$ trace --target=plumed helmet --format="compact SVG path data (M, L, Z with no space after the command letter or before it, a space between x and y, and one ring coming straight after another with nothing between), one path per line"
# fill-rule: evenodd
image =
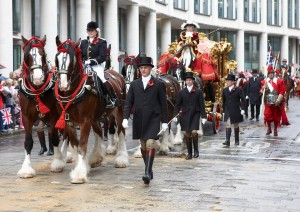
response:
M232 81L236 81L236 76L233 74L228 74L225 80Z
M275 71L277 75L281 75L281 72L279 68L275 68L277 69Z
M143 66L151 66L153 68L154 67L152 58L150 57L141 57L140 56L139 61L138 67Z
M98 28L98 24L96 22L92 21L88 23L87 26L87 30L96 29Z
M190 20L186 20L188 21L186 22L181 25L181 29L184 30L188 25L192 25L193 26L197 29L200 28L198 24L197 23Z
M267 70L268 74L270 73L274 73L274 70L272 66L268 66Z

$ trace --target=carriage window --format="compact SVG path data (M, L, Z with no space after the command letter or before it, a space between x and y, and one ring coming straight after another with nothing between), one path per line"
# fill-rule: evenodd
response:
M20 0L13 0L13 31L16 32L21 32L21 22L20 18L21 10L21 4Z
M41 13L40 15L41 8L41 4L40 0L32 0L32 35L39 37L40 35L40 27Z
M199 14L207 15L211 15L211 0L195 0L194 11L194 13Z
M174 0L174 7L175 9L186 10L184 11L188 10L188 1L186 0Z

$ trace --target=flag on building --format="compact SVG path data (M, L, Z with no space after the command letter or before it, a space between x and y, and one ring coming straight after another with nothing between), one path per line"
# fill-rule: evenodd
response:
M0 110L2 118L3 125L9 125L13 122L12 119L11 108L5 108Z
M270 43L271 42L268 42L268 46L267 59L267 64L266 62L267 67L270 66L274 67L272 66L274 66L274 62L273 53L272 47Z

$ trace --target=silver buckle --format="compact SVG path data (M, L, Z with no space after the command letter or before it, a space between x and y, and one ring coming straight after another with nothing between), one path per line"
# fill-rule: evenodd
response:
M69 115L70 114L66 113L64 118L65 118L66 121L70 120L69 119Z

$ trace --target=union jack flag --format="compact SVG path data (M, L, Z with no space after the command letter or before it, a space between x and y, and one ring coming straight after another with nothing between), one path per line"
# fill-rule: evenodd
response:
M270 66L274 67L272 66L274 66L274 62L273 53L272 47L270 43L271 42L268 42L268 46L267 59L267 64L266 62L267 67Z
M3 125L8 125L12 123L13 121L12 122L11 108L5 108L0 110L2 114L2 120L0 121L3 121Z

